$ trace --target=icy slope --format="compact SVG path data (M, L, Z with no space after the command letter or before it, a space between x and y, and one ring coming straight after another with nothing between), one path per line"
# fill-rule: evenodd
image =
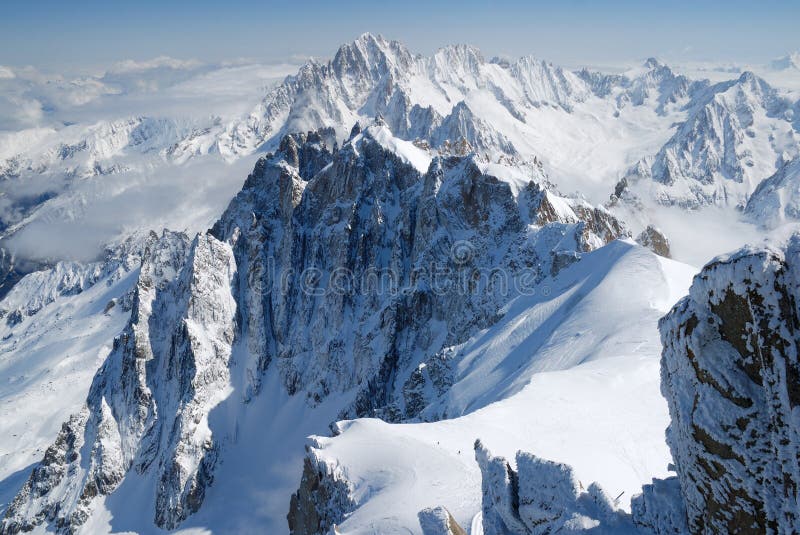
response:
M665 475L670 458L662 433L668 422L667 406L658 391L660 347L656 320L687 290L694 269L658 257L642 248L626 242L615 242L588 255L553 279L550 296L512 302L501 321L489 331L476 334L464 347L490 346L492 351L478 360L484 391L490 391L493 402L471 413L467 400L481 399L467 379L455 383L443 403L462 417L433 423L394 424L364 419L339 423L340 435L332 438L315 437L308 457L335 472L347 488L353 504L337 513L341 533L421 533L416 515L422 508L444 505L463 527L470 527L481 508L481 475L473 454L473 443L478 437L493 454L513 459L517 449L572 466L584 487L597 481L624 510L630 500L653 475ZM471 360L467 355L459 361L459 370Z
M647 335L660 310L666 310L677 300L692 269L666 260L622 242L615 242L591 254L587 260L579 263L554 280L545 282L537 296L517 299L506 307L504 319L462 346L456 347L456 383L444 399L444 410L451 416L462 414L514 393L524 387L535 373L566 369L613 354L658 354L658 340Z

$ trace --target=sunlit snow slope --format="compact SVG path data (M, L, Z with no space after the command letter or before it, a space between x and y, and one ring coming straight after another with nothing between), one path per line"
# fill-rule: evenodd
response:
M472 447L478 437L495 454L512 459L518 449L573 466L584 487L596 480L626 510L630 499L653 477L666 477L670 455L662 433L668 423L667 405L659 393L659 338L656 321L687 290L694 269L656 256L644 249L620 240L592 253L554 279L549 297L520 298L511 304L505 317L488 331L475 335L461 350L461 379L442 403L445 410L464 416L434 423L392 424L367 418L339 423L340 435L334 438L313 437L312 454L341 470L351 486L356 508L339 527L340 533L421 533L416 514L423 508L444 505L466 529L480 510L481 478Z

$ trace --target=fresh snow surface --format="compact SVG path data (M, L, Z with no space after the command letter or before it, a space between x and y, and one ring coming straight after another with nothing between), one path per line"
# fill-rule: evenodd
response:
M402 161L411 165L422 174L426 173L430 165L432 159L429 153L415 146L412 142L403 140L393 136L392 132L384 125L372 125L367 128L369 136L380 144L384 148L396 154ZM357 147L364 135L363 133L356 136L352 141L353 146Z
M667 406L659 392L659 343L657 321L687 289L695 269L660 257L626 242L615 242L590 254L555 278L548 297L519 298L496 326L471 338L464 346L459 367L462 377L443 404L460 417L431 423L391 424L370 418L339 423L341 434L334 438L314 437L310 442L320 457L339 466L353 486L357 509L339 527L341 534L394 533L420 533L416 513L426 507L447 506L461 526L468 530L480 509L481 479L472 446L478 437L492 453L513 460L516 450L572 465L584 488L596 480L623 509L629 510L629 499L654 477L666 477L670 455L663 437L668 421ZM478 360L475 352L486 351Z

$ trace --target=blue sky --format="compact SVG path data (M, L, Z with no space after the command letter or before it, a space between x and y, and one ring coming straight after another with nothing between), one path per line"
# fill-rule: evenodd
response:
M102 65L123 59L145 59L160 55L214 61L243 57L269 61L278 61L311 55L328 58L339 44L367 31L404 41L413 51L428 53L445 44L465 42L479 46L487 56L531 54L568 65L622 61L653 55L672 60L702 60L762 62L800 48L800 0L730 1L634 1L600 2L584 0L548 1L402 1L262 1L240 0L220 1L86 0L77 2L40 0L0 0L0 64L34 66L55 70Z

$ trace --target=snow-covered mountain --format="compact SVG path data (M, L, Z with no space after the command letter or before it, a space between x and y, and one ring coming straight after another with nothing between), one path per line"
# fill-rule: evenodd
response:
M435 400L447 394L455 380L453 347L496 322L509 298L535 293L538 283L580 260L581 255L625 234L625 228L606 210L554 194L539 176L527 176L518 169L491 163L475 155L434 158L411 143L395 138L381 122L362 131L355 129L343 147L332 152L325 140L328 132L284 137L277 154L263 157L213 230L190 241L184 235L165 235L145 248L130 321L93 381L85 408L69 419L39 466L8 509L2 529L11 533L45 522L62 529L76 529L89 520L99 501L134 476L153 489L153 522L163 528L175 528L200 506L230 443L237 438L237 417L221 422L215 412L234 414L258 399L266 372L272 370L285 394L304 399L309 406L324 405L344 416L380 416L389 421L446 416Z
M634 517L654 533L793 532L800 526L799 509L800 462L797 417L799 363L797 347L798 337L798 268L800 236L796 235L781 247L748 247L710 262L694 280L690 292L660 323L663 344L662 371L662 391L669 404L671 422L666 432L678 477L653 482L635 504Z
M454 142L464 138L474 147L484 151L514 151L508 143L485 143L478 135L492 137L493 126L485 122L479 130L464 120L464 115L473 113L466 95L484 95L511 116L524 121L524 108L543 104L559 106L566 109L588 97L588 88L574 74L540 60L523 58L512 64L488 63L477 49L463 45L444 48L429 58L414 55L402 44L365 33L354 42L342 46L331 61L324 64L312 61L304 66L298 74L270 92L245 120L231 123L221 131L209 133L217 137L215 149L226 156L250 152L265 144L275 143L282 133L309 131L325 126L336 128L339 137L346 135L348 127L361 118L382 116L394 133L406 139L420 138L432 141L436 147L448 139ZM195 142L178 147L178 152L197 150Z
M310 533L337 522L343 533L398 533L415 524L417 513L428 507L445 506L464 529L481 525L483 466L475 462L474 443L478 438L492 454L513 459L518 449L571 465L585 489L594 481L607 490L610 502L624 493L614 506L623 526L633 527L625 512L631 497L652 474L668 475L669 454L661 437L669 418L657 388L659 345L657 319L687 287L693 270L627 242L618 241L593 252L545 283L549 294L515 299L499 322L456 348L454 361L458 376L439 409L456 418L431 423L395 424L369 419L339 423L334 437L311 437L304 478L290 517L295 526L308 526L309 518L317 518L319 526L294 533ZM330 503L325 497L343 495L348 499ZM375 445L366 451L360 444Z
M462 45L446 47L429 57L414 54L398 42L367 34L341 47L330 61L311 60L296 73L273 87L245 114L175 116L137 115L61 126L51 125L0 134L0 174L3 186L0 219L5 227L0 242L13 262L2 265L15 281L32 259L33 267L51 265L58 260L88 259L136 231L143 237L155 226L198 231L210 224L223 208L218 187L190 188L196 205L208 206L208 216L187 218L188 205L177 204L128 221L115 221L107 216L117 203L142 207L137 198L157 186L153 178L181 190L196 175L212 176L229 197L236 192L257 151L275 150L285 134L332 128L340 145L348 136L353 124L381 117L396 137L424 145L441 154L464 154L474 151L494 161L510 156L540 168L562 191L579 192L596 205L627 189L639 215L630 218L634 232L656 222L641 202L694 207L714 204L731 209L743 207L759 183L798 153L798 104L791 95L746 72L736 80L714 84L680 75L653 58L626 73L609 75L587 70L574 72L529 56L517 60L485 59L477 49ZM64 247L27 247L33 236L41 235L41 228L58 231L59 223L99 227L93 248L81 243L72 256ZM164 60L141 66L150 74L170 71L165 81L154 75L162 86L181 87L172 80L179 66ZM185 68L204 82L207 69L196 65ZM138 72L134 64L117 68L130 76ZM208 173L190 166L200 160ZM230 163L244 159L242 165L229 169Z
M66 125L51 124L0 134L0 274L0 419L0 533L210 532L526 534L567 530L612 533L720 532L742 495L756 525L795 526L796 468L791 461L791 411L781 404L792 386L773 362L755 371L777 379L764 387L771 401L714 364L720 346L734 369L753 374L748 352L776 339L789 375L794 365L793 332L775 334L775 324L794 325L792 274L796 246L767 255L750 250L708 264L682 302L696 269L674 260L704 229L664 234L659 218L688 219L691 211L716 210L753 229L795 227L800 100L748 72L723 83L689 79L653 58L622 74L567 70L536 58L486 60L474 46L450 46L424 58L399 43L366 33L325 61L312 60L266 92L245 114L183 116L144 114ZM763 451L779 454L791 488L780 496L761 487L738 459L758 455L734 443L738 432L704 417L711 413L744 417ZM138 69L163 71L169 88L218 71L160 60L150 64L124 64L95 82L130 88ZM720 499L705 467L737 475L734 497ZM763 331L747 348L736 344L753 324ZM758 422L767 417L780 420L778 439ZM728 289L753 307L719 297ZM697 315L711 320L701 329L692 323Z
M686 107L690 110L687 120L680 125L671 139L653 157L647 157L634 167L625 179L632 189L661 203L678 205L693 208L706 205L743 207L756 187L776 170L785 160L796 156L800 147L800 138L795 117L799 104L781 95L765 81L746 71L735 81L718 83L701 91Z
M786 223L800 220L800 157L796 157L781 166L774 174L760 183L749 199L745 208L745 213L754 223L768 227L776 227Z

